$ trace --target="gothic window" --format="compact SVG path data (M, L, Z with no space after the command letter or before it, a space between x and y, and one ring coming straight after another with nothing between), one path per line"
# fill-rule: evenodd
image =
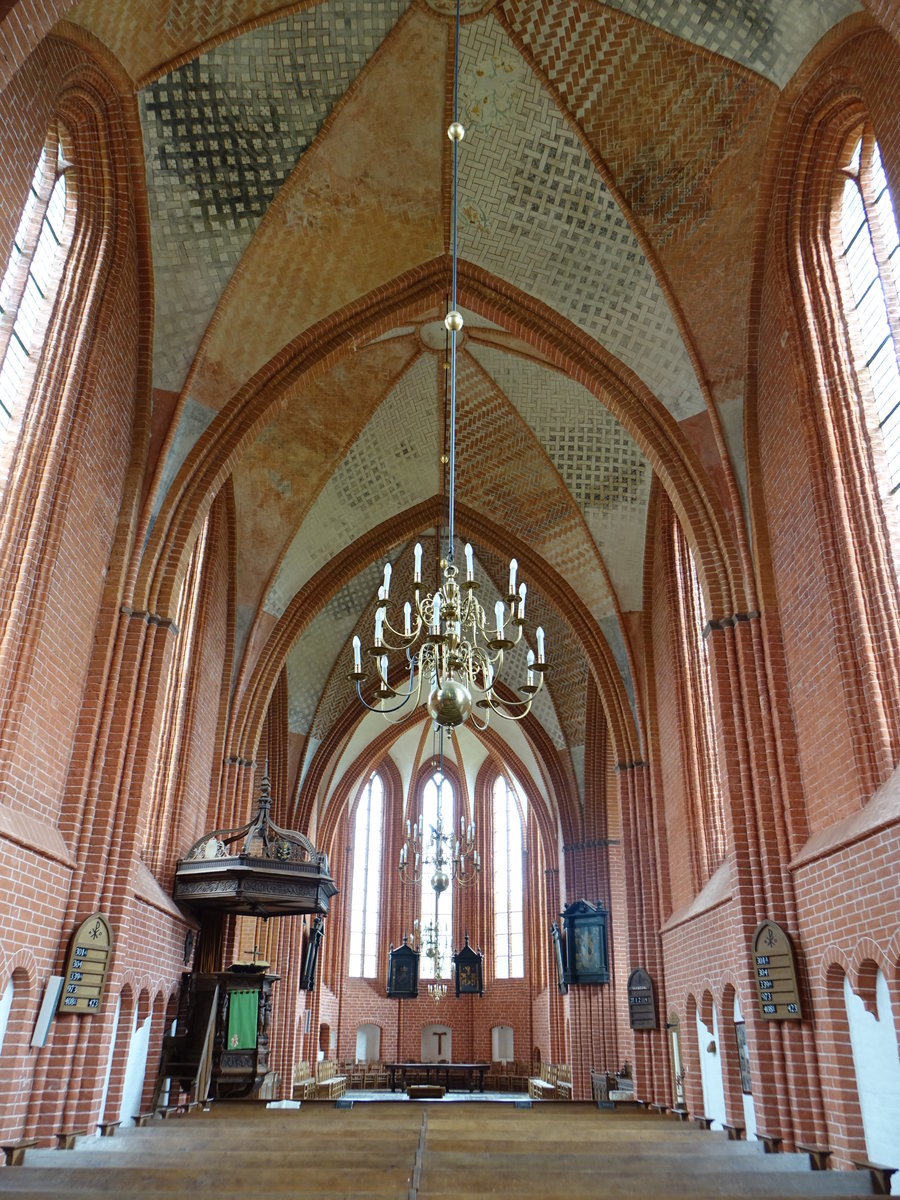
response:
M494 974L496 978L520 978L524 976L524 894L523 875L524 821L516 793L504 776L497 776L492 791L492 827L494 912Z
M433 980L436 976L434 955L428 952L436 946L439 954L440 976L445 982L450 978L452 963L452 923L453 893L451 885L438 895L432 886L433 868L428 864L423 872L421 887L421 935L420 978ZM450 780L436 771L425 783L422 794L423 840L428 854L433 846L432 831L440 828L447 834L454 828L454 790Z
M380 911L383 840L384 787L382 777L374 772L362 790L356 809L353 840L353 867L351 888L349 973L351 977L373 978L378 974L377 946Z
M839 168L841 186L836 251L845 269L840 273L843 304L850 327L850 339L857 372L871 406L870 433L879 438L884 450L883 493L892 496L896 505L900 494L900 376L897 339L900 320L900 246L897 224L877 141L871 126L866 124L849 137L845 161Z
M672 519L673 552L678 602L679 641L685 669L682 677L685 738L684 747L687 770L687 789L693 809L691 821L695 855L695 885L701 888L725 858L725 827L719 768L713 687L705 632L707 621L704 598L693 555L677 521Z
M203 569L207 545L208 518L197 539L183 583L176 611L174 647L161 699L161 731L156 773L144 848L144 861L159 875L171 854L171 839L175 824L176 793L185 741L184 737L194 644L197 631Z
M67 191L61 146L54 135L41 153L15 235L9 261L0 283L0 440L7 443L15 438L34 376L35 364L39 357L48 318L68 247L67 224Z

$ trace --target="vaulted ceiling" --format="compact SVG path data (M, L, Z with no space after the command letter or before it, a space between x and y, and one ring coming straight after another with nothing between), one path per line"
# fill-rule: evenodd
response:
M343 0L287 4L274 0L81 0L59 32L88 34L108 48L135 83L143 135L155 295L153 374L156 422L171 420L150 503L158 515L177 477L191 471L203 437L225 437L237 404L275 364L314 344L328 350L278 388L232 470L237 545L235 689L246 688L276 629L295 621L285 645L290 725L309 763L354 700L346 647L354 630L369 626L384 556L394 561L397 582L411 574L411 543L421 539L432 559L444 480L443 316L449 283L451 120L455 6L451 0ZM770 124L780 93L819 38L859 7L855 0L620 0L462 0L459 113L466 130L459 161L460 296L466 320L458 356L458 528L474 544L488 609L507 571L503 539L527 548L539 579L528 578L530 617L546 626L553 667L533 712L576 792L582 791L589 660L582 628L548 581L561 581L606 644L638 730L643 722L632 638L643 604L646 519L654 468L648 424L682 444L740 537L744 486L742 418L752 239ZM305 616L297 595L348 547L350 564ZM518 730L509 743L519 764L539 775ZM605 363L619 382L614 393L588 364ZM362 733L343 743L344 762L351 762Z

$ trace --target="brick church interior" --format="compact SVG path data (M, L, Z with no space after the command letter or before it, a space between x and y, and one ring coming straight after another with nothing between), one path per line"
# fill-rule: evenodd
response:
M346 1092L469 1089L569 1101L659 1105L782 1147L826 1147L832 1171L864 1159L900 1168L900 245L900 4L895 0L460 0L282 0L8 0L0 12L0 1135L50 1148L61 1131L111 1125L189 1098L337 1099ZM458 684L475 655L451 598L481 606L479 686ZM429 699L441 653L453 662Z

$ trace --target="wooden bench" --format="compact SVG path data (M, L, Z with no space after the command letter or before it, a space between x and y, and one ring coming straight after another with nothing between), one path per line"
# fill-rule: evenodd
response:
M558 1099L571 1101L573 1098L573 1086L571 1076L571 1068L569 1064L559 1064L556 1069L556 1094Z
M766 1134L757 1128L756 1135L757 1139L763 1144L763 1149L766 1154L771 1154L778 1153L781 1148L783 1140L781 1136Z
M67 1150L74 1149L78 1137L86 1137L90 1130L86 1127L63 1131L59 1131L56 1135L58 1148Z
M740 1124L727 1124L723 1123L723 1128L726 1133L729 1140L734 1141L744 1140L745 1135L745 1126Z
M37 1145L37 1138L25 1138L0 1144L0 1148L4 1153L6 1166L19 1166L23 1164L26 1150Z
M858 1170L868 1170L870 1174L872 1190L875 1195L891 1195L891 1178L897 1168L875 1163L867 1159L852 1159L853 1166Z
M145 1127L157 1115L155 1110L151 1110L142 1113L134 1114L133 1119L136 1128Z
M665 1116L668 1112L668 1105L660 1103L651 1102L646 1106L651 1110L661 1116Z
M555 1100L557 1095L555 1077L549 1064L541 1063L539 1069L539 1073L528 1078L528 1094L531 1099Z
M711 1129L713 1118L703 1115L694 1115L692 1119L699 1127L707 1131Z
M301 1101L314 1098L316 1094L317 1082L311 1071L310 1063L304 1061L295 1064L293 1071L292 1088L292 1099Z
M105 1121L97 1123L100 1131L101 1137L110 1137L114 1135L116 1130L120 1125L121 1121Z
M334 1099L341 1097L346 1093L347 1079L346 1075L338 1073L337 1064L331 1060L324 1060L316 1064L316 1089L315 1096L319 1099L325 1098Z
M797 1143L796 1148L798 1152L805 1153L809 1156L811 1169L819 1171L827 1170L829 1165L828 1161L832 1152L830 1147L818 1145L810 1145Z
M669 1110L673 1115L683 1122L687 1122L690 1114L686 1108L676 1107Z

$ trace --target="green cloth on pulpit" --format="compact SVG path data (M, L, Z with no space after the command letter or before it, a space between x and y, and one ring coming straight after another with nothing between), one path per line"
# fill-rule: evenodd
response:
M259 994L258 990L232 991L229 996L229 1008L226 1050L255 1049L257 1045L257 1030Z

